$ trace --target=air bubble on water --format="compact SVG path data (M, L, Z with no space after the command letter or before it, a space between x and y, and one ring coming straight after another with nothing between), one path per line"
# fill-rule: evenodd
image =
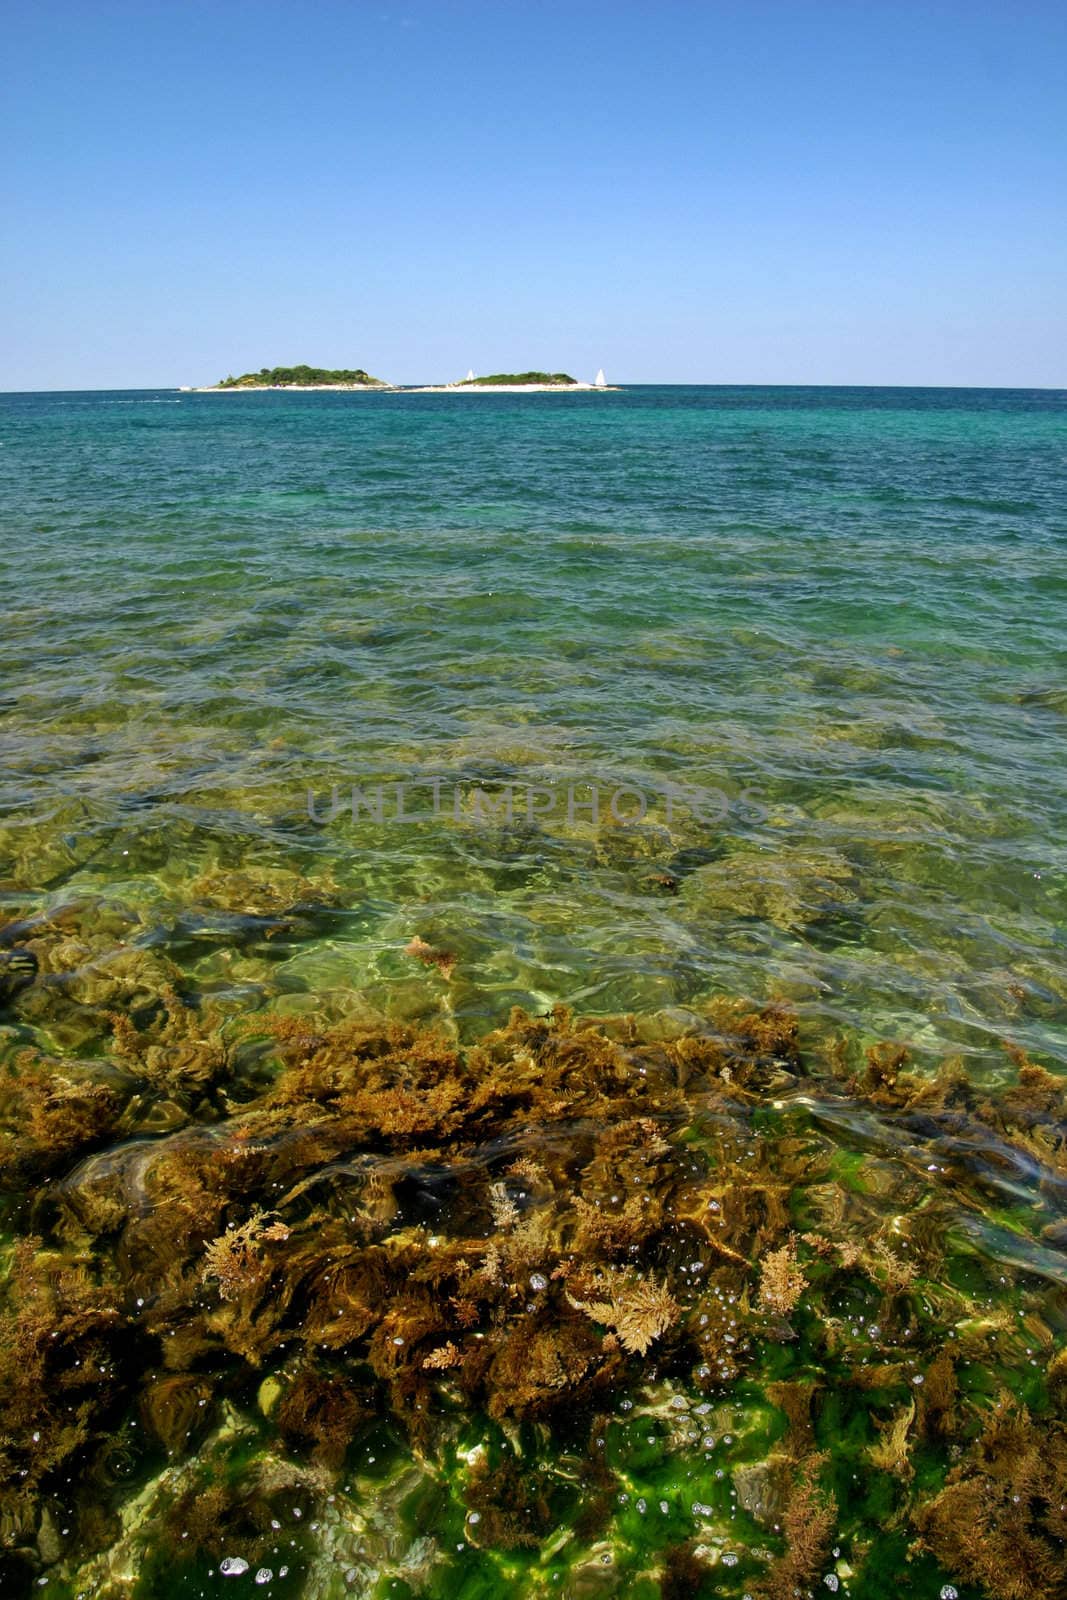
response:
M240 1556L222 1558L219 1569L222 1576L240 1576L249 1570L249 1562Z
M530 1277L529 1281L531 1289L537 1292L545 1290L548 1286L548 1279L543 1273L533 1273Z
M263 1585L270 1582L273 1577L273 1571L268 1568L264 1567L257 1570L253 1581L258 1585Z

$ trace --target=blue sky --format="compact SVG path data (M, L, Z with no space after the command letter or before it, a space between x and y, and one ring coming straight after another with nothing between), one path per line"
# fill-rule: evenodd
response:
M175 386L277 362L358 365L401 383L535 365L632 382L827 382L1067 386L1067 9L1060 4L775 0L567 0L209 0L5 0L0 102L0 388Z

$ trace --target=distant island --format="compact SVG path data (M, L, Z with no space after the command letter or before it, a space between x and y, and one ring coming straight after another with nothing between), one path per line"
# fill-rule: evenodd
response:
M228 376L215 386L220 389L238 389L292 387L300 388L313 387L390 387L381 380L369 375L364 369L324 369L303 364L291 367L262 368L258 373L247 373L239 377Z
M469 377L456 387L483 386L498 386L521 387L533 385L544 386L577 386L577 380L566 373L549 373L538 371L529 371L518 374L497 374L481 377Z
M362 369L327 369L302 364L261 369L238 376L229 375L214 385L183 388L182 393L246 392L260 390L370 390L396 394L476 392L514 393L603 391L609 388L601 370L593 383L584 383L563 372L552 373L536 370L517 373L499 373L477 378L471 370L465 379L444 384L398 386L373 376Z
M466 379L447 384L429 385L406 388L403 393L455 394L460 393L528 394L544 392L562 394L618 392L608 385L602 368L592 383L582 382L563 372L552 373L536 370L517 373L500 373L479 377L469 370Z

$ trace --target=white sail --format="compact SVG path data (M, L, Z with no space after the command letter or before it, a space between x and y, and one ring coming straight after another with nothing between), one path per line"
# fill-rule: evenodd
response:
M595 386L600 387L606 387L606 379L603 369L599 369L595 379Z
M469 382L473 381L475 376L472 368L468 372L466 381Z

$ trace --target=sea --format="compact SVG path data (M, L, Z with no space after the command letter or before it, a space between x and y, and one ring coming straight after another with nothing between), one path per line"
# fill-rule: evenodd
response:
M92 392L0 394L0 1069L8 1344L44 1395L7 1403L4 1594L443 1595L1047 1594L1064 1533L1059 1479L1032 1490L1026 1542L990 1488L988 1427L1059 1430L1036 1454L1065 1466L1064 1374L1053 1369L1067 1321L1067 391L638 385L604 393L510 394ZM322 1235L344 1304L367 1309L341 1336L323 1332L304 1251L288 1279L286 1250ZM153 1191L152 1165L173 1151L197 1169L193 1219L172 1256L136 1230L181 1201L173 1172ZM240 1151L290 1150L286 1167L228 1187L210 1175L226 1139ZM748 1364L696 1360L693 1327L730 1305L721 1352L747 1340ZM692 1193L736 1213L728 1244L696 1240ZM769 1163L743 1207L724 1128ZM239 1232L251 1290L243 1300L215 1247ZM974 1552L957 1536L973 1485L990 1523ZM562 1076L567 1049L587 1053L596 1106ZM844 1351L883 1378L842 1402ZM291 1152L296 1104L328 1144ZM71 1377L80 1362L108 1370L101 1395ZM996 1566L1004 1547L1029 1574L1016 1591ZM514 1097L485 1077L488 1059L509 1061ZM824 1521L808 1570L797 1531ZM637 1225L638 1190L653 1197L656 1229ZM428 1303L386 1310L417 1279ZM368 1111L364 1064L389 1114Z

